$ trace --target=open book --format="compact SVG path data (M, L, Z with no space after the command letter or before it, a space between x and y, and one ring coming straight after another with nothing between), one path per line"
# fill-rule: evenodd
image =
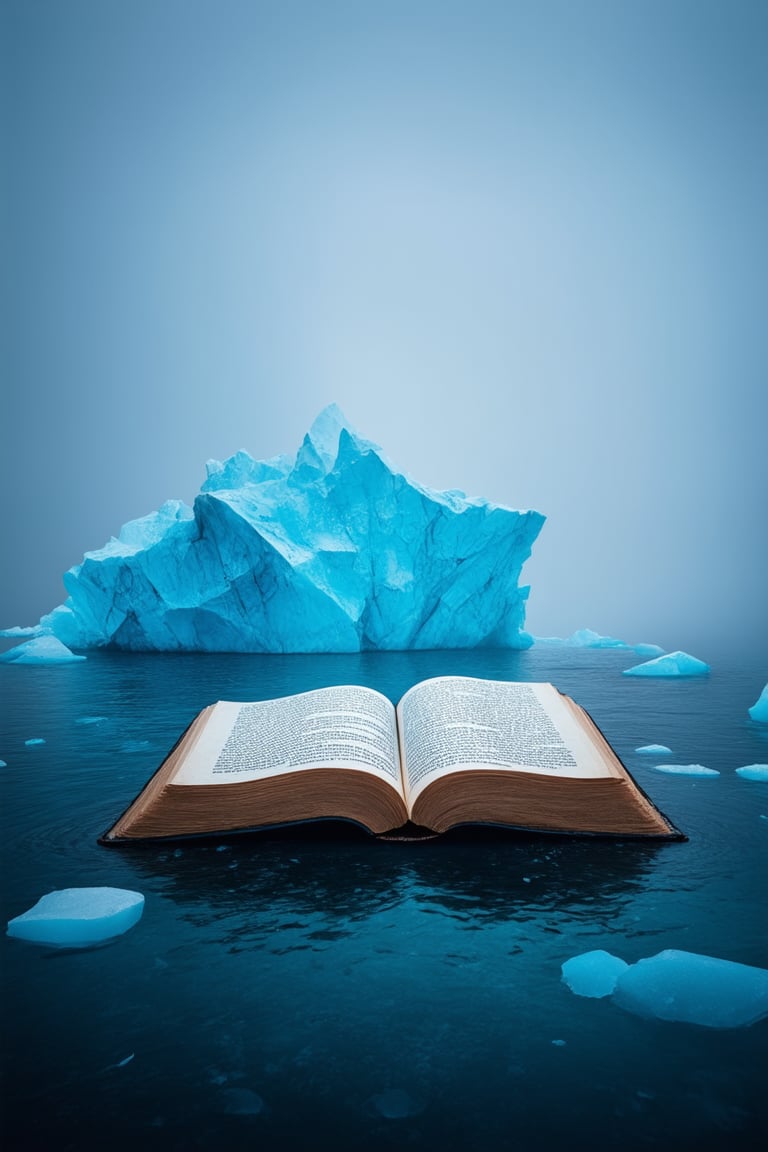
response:
M410 824L438 833L466 823L486 823L528 829L606 835L683 838L636 784L586 712L550 684L505 682L461 677L442 677L419 682L395 706L381 693L359 686L330 687L279 699L253 703L220 702L202 710L134 802L102 838L103 842L221 833L330 818L351 820L380 835Z

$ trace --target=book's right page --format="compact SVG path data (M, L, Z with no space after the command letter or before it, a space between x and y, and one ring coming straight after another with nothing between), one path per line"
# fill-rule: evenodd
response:
M404 695L397 707L405 792L409 808L428 784L459 769L476 770L485 768L560 777L595 779L620 775L619 769L578 720L578 710L550 684L506 682L463 677L440 677L419 683Z

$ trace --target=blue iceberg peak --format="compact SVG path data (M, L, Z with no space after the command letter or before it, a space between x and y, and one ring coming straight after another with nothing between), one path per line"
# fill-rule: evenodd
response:
M64 577L70 599L43 619L41 625L71 647L111 646L136 650L177 650L303 652L487 646L526 647L532 642L523 629L527 587L518 587L520 572L545 519L539 512L511 510L455 491L439 492L418 485L394 468L376 445L356 434L336 405L330 405L316 418L295 457L279 456L260 462L241 450L224 462L208 461L206 480L192 507L170 500L157 511L128 524L101 550L90 553Z

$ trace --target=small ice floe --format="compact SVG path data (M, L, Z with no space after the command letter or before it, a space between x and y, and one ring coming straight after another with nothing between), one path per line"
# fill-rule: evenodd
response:
M402 1119L419 1114L425 1107L417 1101L401 1088L394 1088L372 1096L369 1101L375 1112L387 1119Z
M135 1053L131 1053L120 1061L109 1065L103 1071L109 1071L122 1068L126 1066L135 1059Z
M761 693L757 701L748 710L751 719L757 722L768 724L768 684L766 684Z
M10 920L7 926L7 935L32 942L63 947L85 947L105 942L126 932L138 922L143 912L144 896L139 892L109 887L85 887L59 890L46 894L28 911Z
M695 776L700 777L712 777L720 775L720 771L697 764L689 764L685 765L675 764L661 764L652 766L655 771L671 774Z
M44 745L46 742L44 738L30 738L24 741L25 746L35 746Z
M15 626L5 629L0 629L0 637L5 638L11 638L34 637L42 634L43 630L39 624L32 626Z
M664 677L690 677L707 675L710 671L710 666L704 662L682 651L676 651L661 656L624 670L622 675L633 676Z
M262 1097L256 1092L247 1088L230 1088L222 1091L220 1095L224 1112L230 1115L245 1116L255 1116L263 1114L265 1110L265 1103Z
M656 656L664 654L665 649L658 645L650 643L639 643L632 646L637 655L646 656Z
M566 1041L563 1039L553 1039L551 1042L553 1046L562 1047L566 1046Z
M79 725L91 725L98 724L106 720L108 718L101 716L86 716L75 719L75 723Z
M628 967L626 962L604 950L598 949L569 958L561 967L563 980L574 994L585 997L600 998L611 995L620 976Z
M602 967L607 982L615 971L614 987L608 993L617 1005L637 1015L668 1021L691 1023L717 1028L747 1027L768 1015L768 970L704 955L670 949L630 965L606 952L596 967L597 972ZM596 954L587 953L570 959L562 965L563 979L577 995L595 995L589 991L580 991L576 985L584 977L583 987L588 986L587 958ZM566 978L566 970L574 977L573 982Z
M648 744L648 745L637 747L634 752L647 755L652 755L671 754L671 749L666 746L658 744Z
M0 760L0 768L8 767L7 766L7 762L1 759Z
M42 635L12 648L0 655L0 662L20 664L60 664L85 661L86 657L74 653L56 637L52 635Z
M717 1028L747 1027L768 1015L768 970L704 955L670 949L631 965L618 979L613 998L618 1005L638 1015L672 1021L691 1023Z
M119 750L123 753L131 753L143 750L144 749L150 747L150 740L140 740L139 739L124 741Z
M752 764L735 769L736 774L747 780L762 782L768 782L768 765L762 764Z

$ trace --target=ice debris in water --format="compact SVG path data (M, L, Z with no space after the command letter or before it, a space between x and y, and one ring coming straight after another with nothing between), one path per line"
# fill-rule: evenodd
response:
M587 996L612 995L613 1002L634 1014L665 1020L692 1023L718 1028L746 1027L768 1015L768 970L708 956L672 949L629 965L609 953L600 951L573 957L562 965L563 979L575 994ZM591 988L607 988L602 993Z
M375 649L465 648L479 646L526 648L532 640L523 628L528 589L517 582L545 518L536 511L515 511L454 491L431 491L396 470L375 445L357 435L334 404L317 417L296 456L257 461L242 451L223 463L209 461L207 479L192 508L170 500L157 511L125 525L118 536L64 575L69 599L40 622L66 645L85 648L110 645L121 649L274 652L346 652Z
M26 746L35 746L44 745L46 742L44 738L30 738L24 741Z
M707 675L711 669L708 664L682 651L675 651L624 670L622 674L633 676L664 677L690 677Z
M560 646L596 649L601 648L607 648L629 650L641 655L657 655L663 653L664 649L657 645L644 643L631 644L619 639L601 634L591 629L579 629L566 638L551 636L546 637L534 636L534 643L538 646Z
M635 748L635 752L642 754L654 755L659 754L666 754L671 753L671 749L666 746L658 744L651 744Z
M261 1115L265 1110L265 1103L262 1097L255 1091L245 1088L230 1088L222 1091L221 1096L224 1112L231 1115L248 1116Z
M677 764L661 764L653 766L655 771L671 774L686 775L702 777L711 777L720 775L720 771L697 764L689 764L685 765Z
M755 704L748 709L748 713L754 721L768 724L768 684L766 684Z
M10 920L7 927L7 935L37 943L68 947L82 947L104 942L124 933L138 922L143 912L144 896L139 892L109 887L86 887L59 890L46 894L28 911Z
M618 1005L636 1014L665 1020L692 1023L717 1028L731 1028L748 1026L768 1015L768 970L708 956L670 949L631 965L618 979L613 998Z
M0 662L19 664L61 664L84 661L86 657L74 653L54 635L42 635L12 648L0 655Z
M79 725L91 725L100 723L106 720L108 718L101 716L84 716L76 719L75 723Z
M0 768L5 767L7 767L7 762L1 759L0 760Z
M604 950L598 949L571 958L561 965L563 980L575 995L594 998L601 998L612 994L619 976L629 967L626 962Z
M760 764L750 764L736 769L736 774L747 780L762 782L768 782L768 765Z
M423 1110L423 1106L416 1101L404 1090L395 1088L374 1095L369 1099L376 1112L387 1119L401 1119L418 1114Z

